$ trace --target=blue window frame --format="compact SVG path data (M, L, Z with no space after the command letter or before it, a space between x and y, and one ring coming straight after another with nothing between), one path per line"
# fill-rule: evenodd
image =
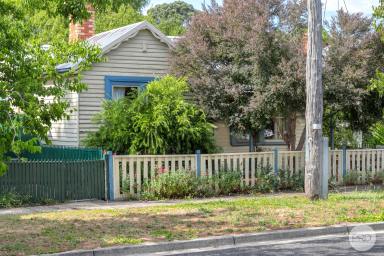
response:
M153 77L143 77L123 76L105 76L105 99L112 99L113 95L113 87L137 87L141 90L145 89L146 84L156 79Z

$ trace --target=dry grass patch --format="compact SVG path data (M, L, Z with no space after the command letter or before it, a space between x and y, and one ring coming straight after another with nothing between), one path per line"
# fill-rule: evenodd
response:
M134 244L151 241L150 242L189 239L207 236L281 229L329 225L348 222L361 222L384 221L384 192L364 192L366 193L332 194L327 201L310 202L304 196L286 195L267 197L260 197L240 198L230 201L219 200L210 202L192 203L182 203L171 206L165 206L108 210L81 210L0 217L0 255L21 255L49 253L78 249L88 249L113 245Z

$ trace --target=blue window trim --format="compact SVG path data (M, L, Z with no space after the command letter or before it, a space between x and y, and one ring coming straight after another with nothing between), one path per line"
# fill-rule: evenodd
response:
M148 83L156 79L154 78L156 77L144 77L124 76L105 76L105 99L112 99L113 91L113 87L115 86L122 87L139 86L140 90L143 90Z

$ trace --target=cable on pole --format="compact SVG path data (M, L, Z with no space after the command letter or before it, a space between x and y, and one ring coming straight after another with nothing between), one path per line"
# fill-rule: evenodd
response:
M345 8L346 8L346 12L348 13L349 12L346 4L345 0L343 0Z

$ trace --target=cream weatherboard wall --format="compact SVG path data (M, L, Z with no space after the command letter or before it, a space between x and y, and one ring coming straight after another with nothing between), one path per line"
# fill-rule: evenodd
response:
M69 146L78 146L79 142L79 121L78 114L79 104L78 106L79 100L79 93L68 93L65 98L69 104L69 108L67 112L68 116L68 119L64 119L53 123L52 128L48 136L54 145ZM48 98L47 101L52 101L52 98Z

